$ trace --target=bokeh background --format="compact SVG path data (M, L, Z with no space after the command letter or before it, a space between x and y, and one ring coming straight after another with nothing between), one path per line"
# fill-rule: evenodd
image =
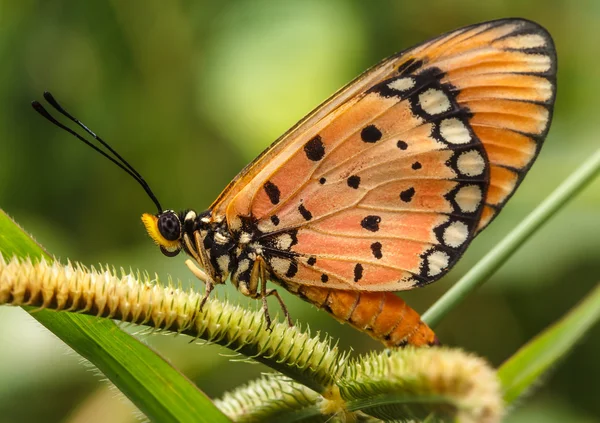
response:
M341 86L384 57L456 27L501 17L520 16L540 22L554 35L559 57L559 90L553 126L538 161L503 213L472 245L462 261L446 278L425 289L403 295L415 309L423 311L427 308L599 146L600 93L600 2L559 0L517 1L265 1L85 1L1 0L0 9L0 205L56 256L88 264L105 263L178 277L186 283L194 283L181 258L167 259L146 237L139 216L155 208L138 185L115 166L35 114L29 104L50 89L63 104L107 140L145 176L165 207L205 209L237 172L282 133ZM600 180L596 182L550 222L478 292L450 314L437 330L442 341L486 357L497 366L530 338L564 314L600 280ZM133 407L59 341L19 309L0 307L0 422L132 422L136 419ZM600 328L596 328L536 391L509 416L507 422L600 422ZM266 367L231 361L227 350L214 346L189 345L184 337L156 336L143 337L213 397L258 376ZM341 347L359 354L381 346L291 295L284 295L293 317L339 339ZM229 287L219 287L219 295L256 307Z

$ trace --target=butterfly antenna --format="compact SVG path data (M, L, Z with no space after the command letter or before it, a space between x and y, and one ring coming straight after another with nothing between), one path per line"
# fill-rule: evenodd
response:
M82 128L87 133L90 135L116 157L111 156L97 146L93 144L75 131L56 120L38 101L33 101L32 106L36 111L50 122L71 134L103 156L115 164L131 176L143 187L145 191L157 207L160 214L163 210L157 198L143 177L107 143L98 136L85 125L65 110L49 92L45 92L44 97L52 107Z

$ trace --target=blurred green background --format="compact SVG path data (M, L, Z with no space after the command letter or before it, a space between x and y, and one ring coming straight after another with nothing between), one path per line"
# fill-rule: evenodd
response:
M60 102L108 141L143 174L165 207L205 209L240 169L294 123L352 78L384 57L456 27L502 17L523 16L543 24L554 35L559 57L559 86L554 123L538 161L503 213L474 243L456 269L432 287L403 295L414 308L424 311L575 168L599 145L597 113L600 108L600 2L594 1L340 1L69 1L1 0L0 11L0 206L36 237L52 254L87 264L104 263L176 276L186 283L194 283L181 258L167 259L149 240L138 217L155 209L136 183L115 166L35 114L29 104L50 89ZM442 342L476 352L498 366L527 340L561 316L598 282L600 273L600 181L594 183L518 252L485 286L452 313L437 330ZM0 307L0 422L136 422L133 407L69 350L20 309ZM600 422L600 327L596 329L545 383L506 420L510 422ZM264 366L231 361L228 349L191 344L183 337L153 335L143 337L213 397L268 371ZM340 339L341 347L362 353L382 346L298 299L284 295L293 317ZM218 295L257 308L228 286L218 288Z

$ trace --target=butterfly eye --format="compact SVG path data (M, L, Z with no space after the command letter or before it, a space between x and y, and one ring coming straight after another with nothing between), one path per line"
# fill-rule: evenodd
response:
M161 235L167 240L171 241L175 241L179 239L181 235L181 225L179 219L176 214L172 211L167 211L159 216L158 223L158 229Z

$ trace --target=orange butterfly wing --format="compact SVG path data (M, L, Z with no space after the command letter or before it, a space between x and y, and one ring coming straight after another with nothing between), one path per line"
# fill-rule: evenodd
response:
M231 231L242 231L244 218L254 220L262 234L260 240L273 275L285 283L349 290L374 291L399 291L432 282L447 272L459 258L475 235L493 219L521 181L538 153L549 126L555 94L556 57L551 38L543 28L526 20L508 19L462 28L385 60L348 85L293 128L238 175L212 206L213 213L226 216Z

